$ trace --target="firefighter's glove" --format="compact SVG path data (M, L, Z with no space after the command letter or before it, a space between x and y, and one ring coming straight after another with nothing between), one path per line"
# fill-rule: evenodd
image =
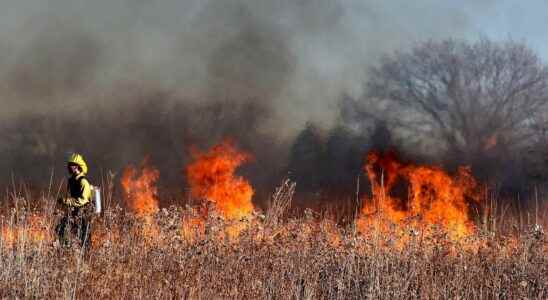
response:
M65 206L72 207L70 206L74 206L74 199L69 197L65 198L59 198L59 203Z
M76 202L74 198L69 197L64 199L65 201L64 200L65 205L71 207L75 206L75 202Z

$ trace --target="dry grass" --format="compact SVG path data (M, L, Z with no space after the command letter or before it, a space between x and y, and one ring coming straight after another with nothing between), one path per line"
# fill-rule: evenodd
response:
M291 183L286 183L285 190L277 190L270 210L245 222L248 226L236 241L225 235L225 221L213 214L207 219L202 233L191 239L181 233L182 223L195 217L193 210L170 207L153 216L153 224L159 229L151 235L141 219L116 207L108 208L104 215L94 221L94 247L89 253L83 253L79 247L62 248L52 241L52 230L58 218L49 195L37 200L43 204L35 208L21 196L10 198L11 208L4 211L1 223L4 229L0 247L0 298L217 298L348 299L379 298L388 299L407 298L529 298L546 299L548 295L548 263L546 237L534 223L506 224L515 234L500 234L486 226L468 241L458 244L445 239L442 234L436 239L414 236L406 246L400 249L391 246L394 242L390 236L376 235L372 238L357 234L351 225L344 227L306 213L302 218L283 218L291 199ZM10 244L6 236L7 229L18 232L18 236ZM497 219L500 228L503 220Z

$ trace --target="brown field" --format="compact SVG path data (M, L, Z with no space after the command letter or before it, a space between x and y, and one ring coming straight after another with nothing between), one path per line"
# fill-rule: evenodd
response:
M86 254L76 241L70 248L61 248L55 240L53 230L60 214L52 195L28 199L19 193L12 193L6 197L1 219L0 260L0 298L217 298L347 299L378 298L473 298L546 299L548 295L548 248L541 221L546 219L546 210L538 209L519 218L502 209L496 210L482 222L478 221L473 234L456 241L437 228L423 228L424 234L414 229L389 232L371 227L368 232L358 232L356 222L340 226L310 210L298 217L287 216L287 208L292 198L292 186L287 183L272 197L270 208L262 214L254 213L244 221L225 221L212 210L203 221L192 208L168 207L146 216L140 216L119 207L114 199L105 198L110 204L101 216L94 219L92 247Z

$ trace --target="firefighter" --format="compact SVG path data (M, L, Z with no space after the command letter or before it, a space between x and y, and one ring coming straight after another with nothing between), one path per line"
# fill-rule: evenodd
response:
M81 245L86 248L90 242L90 221L91 209L90 205L91 195L91 186L86 177L88 171L88 167L82 155L75 153L69 156L67 163L67 167L70 176L68 180L66 197L61 197L57 200L65 209L65 214L61 219L56 229L58 234L60 243L65 246L70 245L70 240L68 235L75 235L80 239Z

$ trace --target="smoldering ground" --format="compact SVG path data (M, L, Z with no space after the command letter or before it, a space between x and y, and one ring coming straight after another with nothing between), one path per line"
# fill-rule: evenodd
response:
M347 122L338 105L344 93L360 95L366 75L366 66L375 63L381 54L427 38L462 37L467 34L469 13L491 5L491 1L466 1L458 6L430 1L411 6L405 1L379 2L367 1L253 1L241 0L217 1L82 1L55 0L46 2L28 0L2 4L0 36L0 103L3 107L0 124L2 181L6 183L12 174L34 184L47 182L53 168L57 177L65 174L63 158L71 151L83 152L90 162L93 178L112 170L118 172L129 163L139 163L147 154L160 170L164 185L184 188L183 166L189 161L189 150L192 145L205 148L229 136L243 149L253 154L256 159L242 171L258 186L268 190L289 171L309 168L305 165L315 161L292 157L292 146L309 120L325 133ZM345 178L354 178L359 170L360 153L374 142L365 142L377 127L370 125L348 143L335 140L330 144L337 157L357 156L350 163L352 171ZM334 164L326 173L341 174L349 173ZM338 136L351 136L341 128ZM352 145L350 152L343 145Z

